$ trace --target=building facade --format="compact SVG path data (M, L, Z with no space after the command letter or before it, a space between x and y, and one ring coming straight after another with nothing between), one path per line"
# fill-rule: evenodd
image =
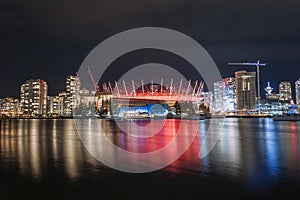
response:
M214 85L214 112L217 113L231 112L235 112L236 108L236 89L235 78L229 77L231 78L225 78L221 81L215 82Z
M298 79L295 83L295 87L296 101L297 104L300 105L300 79Z
M224 98L224 93L223 82L221 81L219 81L214 83L214 96L213 94L214 110L213 108L214 113L223 113L224 111L224 101L223 96Z
M0 99L0 118L5 117L17 117L21 115L22 114L19 99L15 99L11 97L8 97Z
M291 83L288 81L282 81L281 83L280 81L279 88L279 99L281 102L285 102L287 103L291 102L292 98L292 96Z
M33 117L46 116L47 112L47 100L48 86L46 82L46 81L39 79L30 79L32 80L28 80L23 84L21 86L20 95L20 99L21 109L23 113L24 116Z
M235 112L236 110L236 83L235 78L231 77L227 78L224 78L223 81L224 95L223 93L224 104L224 108L225 112Z
M249 72L242 70L244 71L239 71L235 72L236 90L237 111L238 112L252 112L256 110L256 72Z
M47 112L49 117L70 117L70 103L69 98L66 92L61 92L56 96L52 96L48 97L48 101ZM72 111L71 112L72 114Z
M56 98L55 96L48 96L47 99L47 115L48 117L52 117L56 115L56 111L55 113L57 107Z
M65 104L65 108L64 115L67 116L72 116L73 110L73 109L76 105L76 103L78 100L78 94L80 90L80 82L78 77L76 76L69 75L66 80L66 96L67 96L65 100L66 106Z

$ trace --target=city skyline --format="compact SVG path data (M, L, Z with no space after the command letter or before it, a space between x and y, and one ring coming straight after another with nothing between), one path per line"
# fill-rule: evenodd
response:
M122 98L127 98L145 101L144 109L150 113L153 97L157 98L157 102L164 101L168 102L167 110L164 110L164 114L175 113L172 109L176 109L176 102L184 102L189 103L194 112L202 112L201 104L210 110L210 113L221 113L229 115L234 113L239 114L252 114L256 113L268 115L274 115L289 110L289 106L295 104L299 104L299 93L300 78L293 83L288 81L281 81L278 87L278 92L272 88L269 81L264 89L267 95L262 95L262 102L258 101L256 80L257 76L256 72L251 72L244 70L235 71L235 77L222 78L222 80L214 83L214 87L213 91L204 91L205 82L196 80L194 83L191 79L185 83L172 79L169 83L167 79L164 86L163 78L160 83L146 83L141 79L141 85L135 84L133 80L128 89L124 80L120 86L125 88L119 88L117 81L99 84L100 87L94 83L95 90L88 91L85 87L81 87L80 78L76 75L68 75L65 80L65 89L54 95L48 95L48 84L46 80L38 79L31 79L27 80L20 85L20 94L18 98L4 97L0 98L0 114L4 116L19 117L72 117L74 109L79 109L81 105L87 106L91 103L95 103L95 114L101 116L105 109L106 115L110 115L112 105L118 102L118 108L113 112L123 114L128 112L132 112L132 108L126 107L122 107ZM89 69L91 81L94 81L92 73ZM140 106L137 106L135 112L139 112ZM110 98L115 98L114 103L111 103ZM113 91L118 92L113 96ZM292 85L296 89L292 91ZM152 89L156 88L155 93ZM292 96L296 96L295 100ZM163 98L167 95L166 99Z
M268 98L267 97L265 91L265 85L266 87L268 83L269 84L274 87L272 91L272 93L280 93L280 83L283 82L287 82L291 83L292 97L292 98L296 103L297 98L297 94L296 93L297 89L296 87L296 83L300 78L298 78L294 80L281 79L283 80L276 80L275 82L279 83L277 84L271 84L273 83L269 81L263 82L261 82L261 89L260 87L261 93L262 95L260 96L264 99ZM76 76L76 73L71 73L67 75L62 83L60 83L64 86L60 89L58 89L51 88L50 84L48 84L48 88L48 92L49 96L54 96L62 92L66 92L66 90L67 90L65 85L66 81L66 77L72 76ZM234 73L238 71L244 71L251 72L255 72L255 70L251 70L244 68L240 68L242 69L237 70L230 76L222 77L222 79L233 78L235 77ZM19 88L17 89L18 93L15 95L9 95L3 96L5 95L0 94L0 98L10 97L15 98L19 98L20 96ZM34 80L39 79L44 80L48 83L49 83L47 80L40 77L35 77L37 78L32 77L30 78L22 81L20 85L21 85L28 80L32 79ZM54 91L59 91L55 93L49 93L49 91L51 89ZM116 81L114 80L109 80L106 82L112 81ZM11 94L15 93L15 91L13 92L11 92ZM99 82L99 85L101 85L101 82ZM273 86L276 85L276 87Z

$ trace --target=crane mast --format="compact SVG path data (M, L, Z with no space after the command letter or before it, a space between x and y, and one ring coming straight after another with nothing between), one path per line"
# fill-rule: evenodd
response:
M260 61L258 61L255 63L248 62L242 63L228 63L228 65L237 66L256 66L257 74L257 85L258 89L257 93L258 97L257 96L258 104L258 114L261 114L260 105L261 96L260 93L260 67L262 66L266 66L266 63L260 63Z

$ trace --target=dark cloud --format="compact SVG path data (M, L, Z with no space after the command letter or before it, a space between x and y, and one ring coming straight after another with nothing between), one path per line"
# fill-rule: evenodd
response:
M80 0L47 0L41 1L25 0L1 0L0 5L0 42L1 48L0 53L1 65L0 96L18 96L20 83L29 78L41 77L48 81L50 88L50 93L54 94L64 89L64 80L67 75L76 72L84 58L92 48L108 37L121 31L132 28L147 26L162 26L180 31L192 37L205 47L215 61L224 76L232 76L234 71L240 69L226 66L228 61L255 61L259 59L268 63L268 67L262 70L262 82L270 81L275 85L281 80L287 80L294 81L300 77L299 69L300 26L298 21L300 17L300 2L296 0L285 1L281 0L248 1L232 0L172 0L156 1L136 0L128 1L96 0L92 1ZM131 56L118 62L111 67L120 72L120 67L125 65L129 68L131 63L140 63L151 61L150 57L140 55L137 61ZM178 67L178 60L171 56L167 64ZM116 79L111 72L106 78ZM149 53L149 55L158 56L157 54ZM196 80L197 77L189 77ZM187 73L190 76L194 73Z

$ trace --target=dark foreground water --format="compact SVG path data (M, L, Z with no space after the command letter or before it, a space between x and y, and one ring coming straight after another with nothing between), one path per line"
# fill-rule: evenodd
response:
M300 122L275 122L271 119L226 119L224 128L219 140L211 152L204 159L199 159L199 145L202 139L201 135L205 130L209 121L201 121L199 134L189 149L176 161L169 166L158 171L141 174L134 174L117 171L103 165L88 153L78 136L73 120L0 120L0 199L91 199L105 199L117 197L124 198L151 198L155 199L164 198L181 198L198 197L204 199L217 197L228 198L246 198L250 199L265 198L300 199ZM105 130L105 134L116 144L129 151L140 152L155 151L171 141L172 136L172 130L176 130L177 125L181 121L171 120L165 121L166 130L161 132L162 136L150 141L142 143L140 140L130 139L119 129L113 121L107 121L101 120L101 124ZM191 126L187 126L186 133L193 131ZM141 127L148 122L141 122ZM122 123L136 123L131 121Z

